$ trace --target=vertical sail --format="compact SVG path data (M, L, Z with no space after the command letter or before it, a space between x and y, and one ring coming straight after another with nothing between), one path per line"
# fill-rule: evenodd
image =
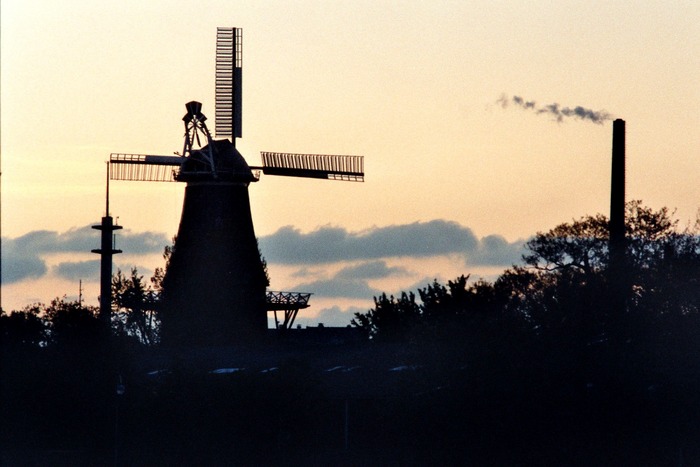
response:
M242 137L242 125L241 121L242 107L242 28L226 28L218 27L217 31L216 52L215 101L215 136L229 138L235 143L235 138Z

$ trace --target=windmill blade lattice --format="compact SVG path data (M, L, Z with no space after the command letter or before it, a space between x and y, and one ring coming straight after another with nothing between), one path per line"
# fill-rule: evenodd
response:
M181 165L185 159L178 156L167 156L135 154L111 153L110 157L109 166L109 176L111 180L138 181L150 181L171 182L175 181Z
M242 28L221 28L217 29L216 54L215 99L215 136L229 138L235 143L235 138L242 137Z
M263 164L262 170L264 174L310 178L364 182L364 156L346 155L326 155L262 152L261 156Z

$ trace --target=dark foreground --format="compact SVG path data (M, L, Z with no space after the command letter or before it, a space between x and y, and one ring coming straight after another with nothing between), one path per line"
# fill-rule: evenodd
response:
M244 353L233 348L200 350L177 354L124 345L117 351L100 348L5 350L2 361L2 465L70 466L95 465L152 466L173 465L700 465L700 378L695 360L677 355L640 355L629 349L594 348L563 354L541 349L513 349L417 348L408 344L376 346L355 342L308 345L287 342ZM125 392L116 394L120 378Z

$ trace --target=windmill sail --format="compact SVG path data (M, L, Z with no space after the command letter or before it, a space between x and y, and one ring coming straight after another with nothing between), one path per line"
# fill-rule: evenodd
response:
M164 156L154 155L132 154L113 153L110 155L109 168L109 175L111 180L144 181L161 181L165 182L176 181L176 177L185 158L177 156Z
M235 144L235 138L240 138L242 134L241 114L242 110L242 28L223 28L217 27L215 83L215 136L220 137L231 138Z
M261 154L263 165L262 170L264 174L336 180L364 182L363 156L343 155L323 155L262 152Z

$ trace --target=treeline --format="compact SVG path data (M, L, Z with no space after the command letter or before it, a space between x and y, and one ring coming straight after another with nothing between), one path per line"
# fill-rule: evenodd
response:
M608 220L603 215L587 216L536 235L527 243L523 263L507 270L492 282L461 276L444 284L437 281L413 292L375 297L372 309L355 315L352 324L368 338L359 348L320 349L334 365L351 352L358 368L347 374L346 386L335 388L304 355L280 363L276 372L240 372L225 376L210 373L211 368L188 368L184 355L162 368L148 356L158 345L158 305L163 269L148 282L134 270L114 275L111 339L99 322L97 309L63 298L0 315L2 374L0 381L0 438L5 452L0 460L7 465L165 465L308 464L487 465L667 465L700 463L700 371L700 222L681 230L667 209L653 210L636 201L627 204L627 255L621 272L611 275L608 246ZM403 368L401 373L381 372L383 362ZM124 378L126 394L115 393ZM389 394L371 390L392 385ZM364 373L366 380L353 380Z
M655 211L634 200L626 205L627 253L624 265L613 277L610 272L607 217L600 215L588 216L537 234L527 242L523 265L513 266L492 282L462 276L445 284L435 282L414 292L404 292L397 296L382 295L374 299L374 307L365 313L357 313L351 323L365 332L370 342L378 346L384 343L401 343L427 361L450 362L457 368L470 368L473 378L510 383L527 371L543 376L537 384L554 381L563 384L574 383L580 387L599 388L614 381L638 387L674 390L689 382L700 383L695 356L700 354L700 221L681 230L666 208Z
M374 307L365 313L357 313L351 323L364 331L370 340L378 342L448 342L455 340L469 346L470 340L483 341L485 335L499 340L530 339L534 341L556 343L573 348L629 344L633 347L664 341L689 344L700 324L700 217L694 226L680 230L667 209L653 210L634 200L627 204L626 222L627 234L625 264L611 276L607 219L604 215L587 216L536 235L527 242L522 264L508 269L493 282L481 280L469 281L469 276L461 276L444 284L437 281L415 292L403 292L397 296L382 295L374 299Z
M87 348L113 338L137 345L151 346L158 342L159 320L157 316L160 288L159 284L146 284L143 278L134 267L128 277L119 270L112 278L112 304L110 330L106 330L99 318L99 307L84 304L78 300L69 300L65 297L53 299L49 304L35 303L9 313L3 311L0 315L0 335L2 339L2 348L7 351L38 348L59 350L71 346L83 346Z
M553 465L690 465L700 462L700 395L700 222L681 230L667 209L651 210L637 201L627 203L626 261L614 276L611 272L608 247L608 219L603 215L587 216L539 233L527 242L523 264L510 268L492 282L462 276L443 284L436 281L423 288L395 296L379 295L369 312L356 314L352 324L364 331L375 349L400 348L419 369L412 382L418 396L410 398L410 413L427 422L419 423L398 409L393 414L402 433L412 440L408 450L424 442L426 450L468 453L464 459L488 464Z

